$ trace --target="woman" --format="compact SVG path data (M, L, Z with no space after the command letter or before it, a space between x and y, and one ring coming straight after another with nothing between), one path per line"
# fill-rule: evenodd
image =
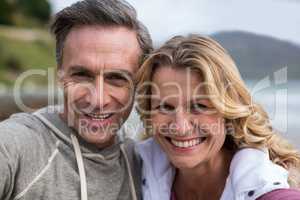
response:
M167 200L171 199L182 200L200 199L207 200L260 199L276 199L269 196L275 193L291 195L294 191L286 190L291 187L299 187L300 154L277 134L270 124L268 116L260 106L252 101L251 97L233 61L226 51L216 42L210 38L194 35L186 37L178 36L173 38L149 56L139 72L140 82L138 89L138 110L146 128L147 135L152 137L139 144L137 148L143 161L143 194L145 200ZM293 199L291 197L281 199Z

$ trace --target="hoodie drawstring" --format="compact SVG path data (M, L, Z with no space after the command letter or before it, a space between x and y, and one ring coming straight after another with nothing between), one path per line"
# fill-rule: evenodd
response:
M71 134L71 139L72 143L75 153L76 160L79 172L81 188L81 200L88 200L87 189L87 185L86 176L85 172L83 159L82 154L79 143L77 137L73 134ZM133 200L137 200L136 192L135 188L132 174L129 160L125 150L124 144L121 144L120 147L121 151L124 156L125 161L128 174L130 183L130 188ZM46 118L42 115L37 112L33 114L36 116L43 122L51 129L62 137L64 137L64 134L56 127Z
M77 137L75 135L71 134L71 138L75 153L77 164L79 172L81 188L81 200L88 200L87 191L87 186L86 177L82 155ZM128 173L130 185L131 195L132 196L133 200L137 200L136 192L133 178L130 165L124 146L124 144L121 144L120 147L121 151L124 156L126 167Z
M125 161L128 174L129 178L131 192L133 200L137 200L136 192L133 178L131 170L130 163L127 156L124 146L124 144L121 144L120 147L122 153L123 153Z
M77 164L79 172L81 188L81 200L88 200L87 189L87 184L86 177L82 155L80 148L80 146L77 137L72 134L71 133L71 138L75 153Z
M87 190L87 186L86 177L84 166L82 155L77 137L75 135L71 134L71 138L73 147L75 152L75 155L79 172L81 187L81 200L88 200ZM37 112L33 114L36 116L50 128L57 133L62 136L65 135L56 127L46 118L42 115L39 113Z

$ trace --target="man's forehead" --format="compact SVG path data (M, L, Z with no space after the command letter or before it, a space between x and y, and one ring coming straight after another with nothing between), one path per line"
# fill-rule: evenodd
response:
M120 26L106 27L97 25L93 25L89 26L87 25L85 26L79 26L72 28L70 32L67 36L65 43L65 47L90 47L95 48L99 51L105 52L109 52L115 49L122 50L122 51L131 49L133 51L139 51L140 47L137 38L137 33L133 30L131 30L125 27Z
M102 68L109 68L124 69L130 71L135 71L139 63L139 59L141 52L136 36L134 32L121 27L122 28L107 28L95 27L91 27L75 28L70 33L66 41L64 51L63 66L84 66L91 69L89 70L98 70Z
M82 55L78 55L78 57L74 59L70 59L66 56L64 68L64 70L71 72L74 71L86 71L97 74L103 72L112 71L116 71L133 74L138 68L138 64L135 62L131 62L130 59L124 59L117 61L117 59L113 59L112 57L103 57L103 59L95 59L93 56L89 57L82 57Z

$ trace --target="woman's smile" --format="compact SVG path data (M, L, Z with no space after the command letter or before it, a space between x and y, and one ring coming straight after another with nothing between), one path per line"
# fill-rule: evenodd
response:
M165 135L165 140L172 146L174 151L180 152L184 152L189 153L187 152L192 152L196 149L200 147L200 145L201 145L206 141L207 137L203 137L185 138L174 138L166 136Z

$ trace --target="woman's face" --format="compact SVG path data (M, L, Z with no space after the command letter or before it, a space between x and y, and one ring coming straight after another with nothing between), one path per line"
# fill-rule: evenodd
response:
M178 168L193 168L197 166L213 160L219 152L223 145L225 139L224 122L223 118L212 105L208 97L204 92L204 84L200 74L194 70L186 68L182 68L166 66L161 66L156 69L152 77L153 84L151 90L152 94L151 99L151 121L154 132L154 137L161 146L174 166Z

